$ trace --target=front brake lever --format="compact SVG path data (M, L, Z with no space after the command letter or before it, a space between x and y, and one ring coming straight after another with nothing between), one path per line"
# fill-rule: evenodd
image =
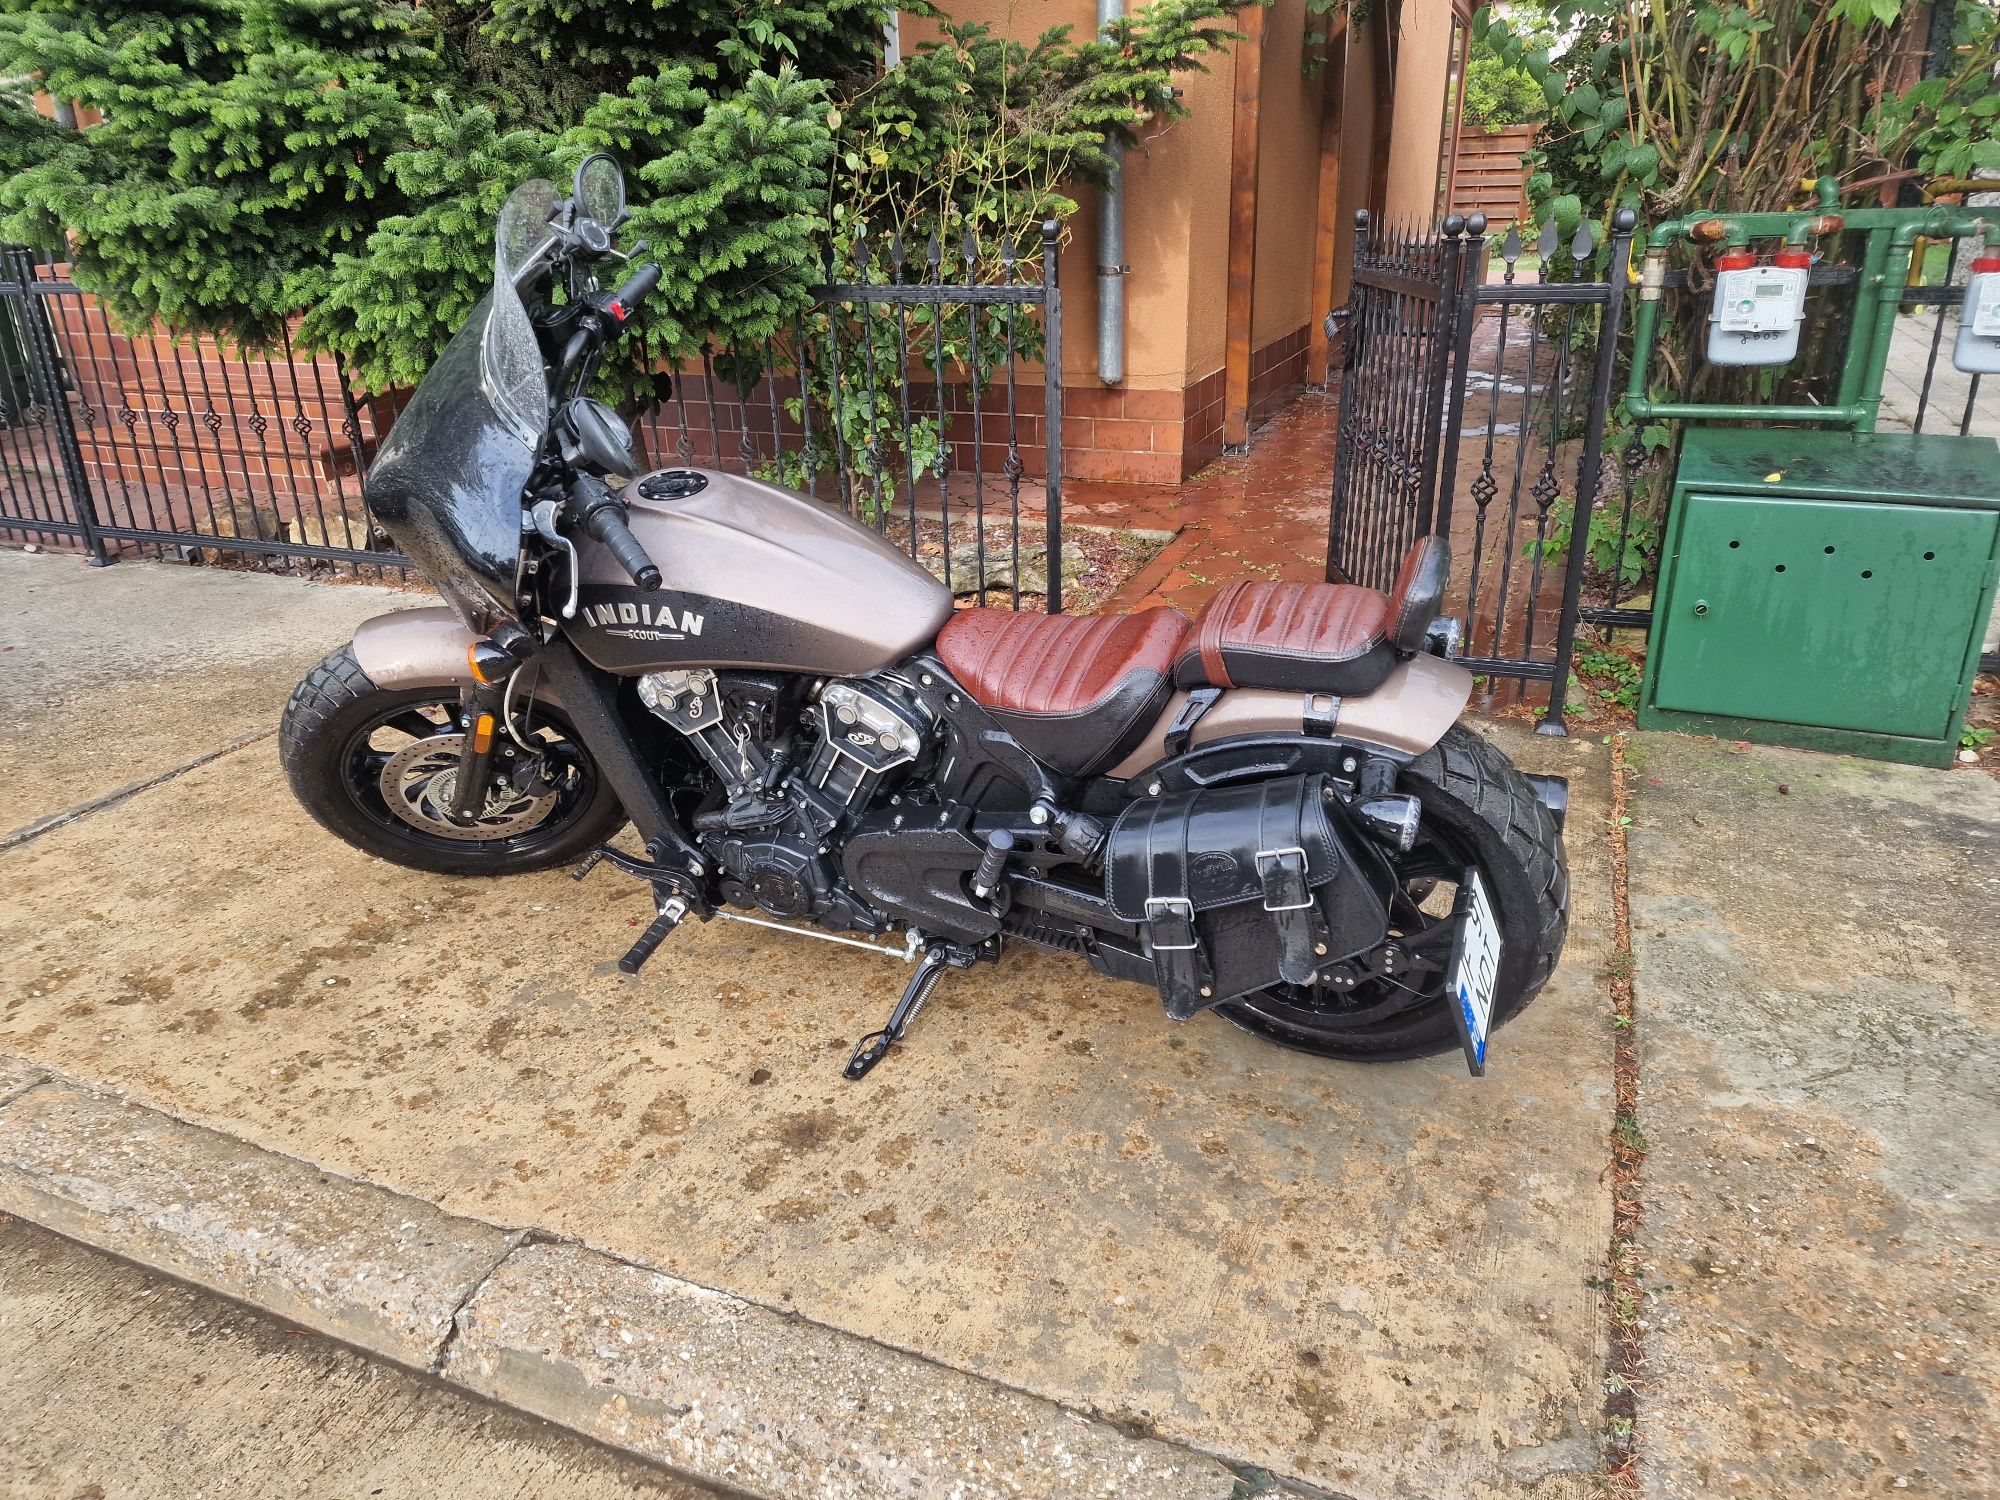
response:
M556 528L556 518L560 509L558 501L544 499L534 503L529 513L533 530L548 543L562 547L567 554L569 563L567 599L560 612L564 619L573 618L577 607L579 591L579 563L577 551L572 541Z

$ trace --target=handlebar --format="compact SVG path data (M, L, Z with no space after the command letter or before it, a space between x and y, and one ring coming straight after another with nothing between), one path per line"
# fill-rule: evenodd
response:
M577 393L595 372L597 352L623 331L634 311L658 285L662 275L658 265L650 263L638 267L631 276L610 295L592 294L587 303L596 313L587 312L568 340L557 364L557 392Z
M663 580L662 575L630 528L623 505L600 480L580 475L570 486L569 495L573 519L589 535L605 547L638 588L648 592L660 590Z
M606 305L606 310L617 323L623 324L637 308L640 303L656 289L661 278L661 269L657 264L649 263L640 266L612 295Z

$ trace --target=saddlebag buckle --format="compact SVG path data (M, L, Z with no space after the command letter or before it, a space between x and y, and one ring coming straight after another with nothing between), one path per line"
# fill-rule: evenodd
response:
M1199 946L1194 924L1194 907L1189 899L1178 897L1150 897L1144 903L1145 919L1154 952L1196 951Z
M1308 864L1304 848L1296 845L1277 849L1259 849L1254 856L1254 862L1263 886L1263 910L1273 913L1305 909L1315 904L1308 883Z

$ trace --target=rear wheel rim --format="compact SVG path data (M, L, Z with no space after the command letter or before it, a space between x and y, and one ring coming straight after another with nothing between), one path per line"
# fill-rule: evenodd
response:
M562 840L595 802L598 781L588 755L583 754L569 725L541 704L515 716L520 735L556 772L556 785L541 793L496 790L475 826L458 827L444 819L464 737L457 724L458 704L450 699L416 694L381 706L348 736L339 761L343 794L368 820L408 844L461 857L476 851L494 857L532 853ZM495 774L512 769L527 753L510 740L496 749Z
M1426 807L1418 841L1407 854L1389 856L1396 878L1386 948L1393 946L1411 958L1401 974L1370 977L1343 991L1325 985L1301 986L1282 984L1215 1007L1224 1019L1280 1045L1315 1053L1394 1053L1411 1048L1433 1049L1442 1017L1449 1026L1446 974L1458 924L1454 909L1464 871L1480 863L1464 833Z

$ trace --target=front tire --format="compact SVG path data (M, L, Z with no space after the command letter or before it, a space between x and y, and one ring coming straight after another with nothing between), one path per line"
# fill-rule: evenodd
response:
M514 705L524 736L561 769L550 788L531 794L495 794L483 819L471 828L454 827L440 815L458 756L457 689L450 687L382 688L368 678L349 645L332 652L297 685L284 712L279 739L280 759L295 797L320 826L362 851L409 868L442 874L507 875L573 862L614 834L624 821L623 809L558 709L538 702Z
M1476 865L1492 901L1502 936L1502 962L1491 1025L1494 1029L1522 1011L1551 978L1567 933L1568 874L1560 827L1527 781L1500 749L1462 725L1454 725L1437 744L1406 767L1398 788L1418 797L1422 811L1419 843L1396 867L1402 879L1391 930L1405 938L1448 912L1459 873ZM1442 971L1409 985L1385 978L1338 996L1316 987L1279 986L1215 1008L1222 1017L1277 1044L1331 1058L1355 1061L1393 1061L1450 1052L1460 1043Z

